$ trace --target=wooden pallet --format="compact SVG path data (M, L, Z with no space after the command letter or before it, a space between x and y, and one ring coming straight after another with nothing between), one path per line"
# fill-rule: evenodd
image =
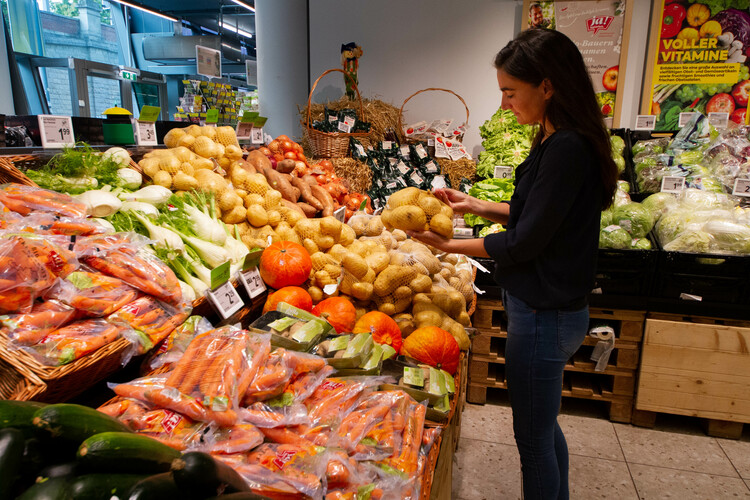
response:
M745 423L739 422L735 422L715 419L701 418L702 425L707 435L715 437L730 439L739 439L742 437ZM643 410L633 409L631 420L631 424L641 427L654 428L658 417L662 413Z

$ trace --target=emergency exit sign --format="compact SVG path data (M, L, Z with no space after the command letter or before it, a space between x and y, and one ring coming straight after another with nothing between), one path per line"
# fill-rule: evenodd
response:
M125 70L121 70L120 72L120 76L124 79L135 81L137 80L137 73Z

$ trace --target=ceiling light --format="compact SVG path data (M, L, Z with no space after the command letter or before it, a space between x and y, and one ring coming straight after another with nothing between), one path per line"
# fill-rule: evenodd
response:
M255 7L249 5L239 0L230 0L234 3L253 12L257 11L256 10Z
M220 44L224 47L240 52L241 51L240 49L235 47L231 45L226 43L224 43Z
M124 0L111 0L111 1L125 5L135 9L143 11L156 16L177 23L178 19L148 8L135 4L129 2Z
M222 22L219 23L221 27L230 31L236 33L241 36L243 36L247 38L252 38L253 34L244 30L238 28L222 21Z

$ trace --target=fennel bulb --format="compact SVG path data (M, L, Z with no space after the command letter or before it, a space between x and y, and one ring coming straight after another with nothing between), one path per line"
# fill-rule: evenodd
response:
M107 232L111 232L113 233L117 232L116 228L112 225L112 223L105 219L99 218L92 218L91 221L96 224L108 230L107 231Z
M133 201L127 201L122 203L121 211L126 211L139 212L145 215L150 216L155 218L159 216L159 212L157 208L153 205L148 203Z
M103 158L108 158L114 161L118 164L123 167L127 167L130 163L131 159L130 155L126 149L119 147L113 147L106 150L103 154Z
M128 211L132 216L140 221L145 226L149 233L150 238L154 241L154 245L158 248L169 250L175 250L179 252L184 252L184 244L181 237L178 234L167 228L155 225L149 218L136 211Z
M197 297L197 291L190 285L182 280L178 280L181 289L182 295L184 300L191 302L191 303L195 301ZM202 284L202 282L196 279L195 281Z
M122 187L128 189L134 190L140 188L142 181L142 175L137 171L133 169L129 168L122 168L117 171L117 176L119 180L118 184Z
M171 197L172 193L169 189L158 185L149 185L138 190L132 193L125 193L120 195L121 198L126 201L136 201L148 203L158 207L166 203L169 198Z
M220 223L197 208L187 203L183 206L185 211L189 216L189 221L192 228L196 235L202 239L218 245L224 245L227 238L226 232Z
M74 197L86 205L88 215L95 217L105 217L115 213L121 208L122 202L116 196L109 192L102 190L90 190Z

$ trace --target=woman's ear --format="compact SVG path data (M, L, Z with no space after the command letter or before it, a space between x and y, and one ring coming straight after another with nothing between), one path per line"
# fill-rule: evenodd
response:
M544 97L547 100L551 99L552 95L554 94L554 90L553 86L551 82L548 78L545 78L542 82Z

